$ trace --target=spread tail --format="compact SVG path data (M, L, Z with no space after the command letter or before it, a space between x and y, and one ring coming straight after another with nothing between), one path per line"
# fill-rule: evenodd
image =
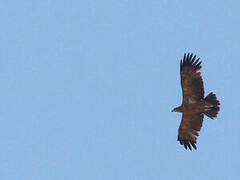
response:
M203 113L206 115L210 118L212 119L216 117L217 117L218 111L220 110L219 106L220 104L218 100L217 99L216 95L211 92L212 93L210 93L206 96L204 100L209 104L210 104L210 110Z

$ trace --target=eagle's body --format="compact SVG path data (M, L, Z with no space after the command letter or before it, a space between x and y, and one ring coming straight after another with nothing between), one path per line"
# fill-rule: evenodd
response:
M193 58L193 54L187 54L189 55L184 54L183 60L181 60L180 69L181 79L181 83L183 95L183 100L182 105L178 107L173 109L174 112L178 112L182 113L182 120L179 129L178 140L182 146L183 144L186 150L188 147L191 151L192 148L197 149L196 145L198 133L201 129L204 114L212 119L216 117L219 110L219 106L220 104L216 97L216 95L212 93L208 94L208 96L204 98L204 89L201 74L199 71L201 68L201 62L199 62L200 58L196 60L196 54Z
M195 102L184 104L183 104L175 109L175 112L180 112L186 114L196 114L194 113L209 111L210 109L210 104L209 104L204 101L199 101L201 102Z

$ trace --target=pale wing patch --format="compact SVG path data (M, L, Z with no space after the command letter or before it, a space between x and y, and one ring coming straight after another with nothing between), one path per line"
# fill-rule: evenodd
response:
M189 98L188 101L189 104L193 104L197 102L195 99Z

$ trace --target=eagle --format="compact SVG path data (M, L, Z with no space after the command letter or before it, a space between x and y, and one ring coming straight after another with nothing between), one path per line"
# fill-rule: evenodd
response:
M209 93L205 98L204 95L204 88L200 70L201 68L201 64L200 57L196 59L196 55L193 56L193 53L188 53L187 56L185 52L183 59L180 62L180 68L181 82L182 92L183 96L182 105L173 109L172 112L177 112L182 113L182 119L178 131L178 140L182 146L183 145L186 150L188 149L192 150L192 146L197 151L197 145L196 147L197 139L198 135L199 137L199 132L201 129L204 116L205 115L212 119L216 118L218 113L220 109L219 106L220 104L216 96L213 92Z

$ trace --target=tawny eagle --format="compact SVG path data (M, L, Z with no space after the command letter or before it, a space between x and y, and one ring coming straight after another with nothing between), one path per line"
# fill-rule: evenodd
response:
M182 118L180 126L178 130L178 140L182 146L183 144L186 149L190 148L188 149L192 150L192 148L197 149L196 145L197 141L197 136L199 136L199 132L201 129L204 115L208 115L207 116L212 119L216 117L220 109L219 106L220 104L216 97L216 95L211 92L204 99L204 88L200 70L201 68L201 63L200 58L196 59L196 55L188 53L187 56L185 53L182 61L181 59L180 66L181 83L183 98L182 105L173 109L172 112L178 112L182 113Z

